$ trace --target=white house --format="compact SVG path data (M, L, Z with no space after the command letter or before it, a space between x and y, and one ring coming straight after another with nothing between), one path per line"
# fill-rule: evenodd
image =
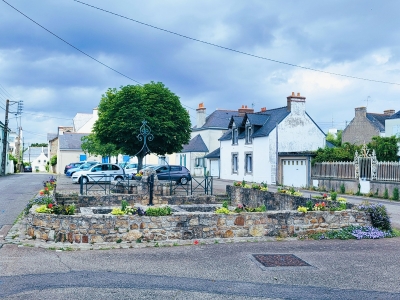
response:
M48 151L47 152L47 147L29 147L27 151L24 152L23 157L23 161L31 164L33 172L38 171L42 171L42 172L46 171L46 166L49 159L47 155Z
M293 94L287 98L287 106L269 110L263 109L257 113L247 113L243 116L232 117L229 126L229 130L220 140L221 179L225 179L273 184L281 184L298 187L310 185L311 151L315 151L320 147L325 147L325 134L306 112L305 97Z
M389 118L385 120L385 136L388 137L394 136L399 137L400 137L400 111L399 111L394 114L392 114ZM399 147L398 156L400 156L400 144L399 142Z
M219 148L220 146L219 139L228 129L228 127L231 117L240 113L251 112L255 111L243 105L239 110L226 110L218 109L207 116L206 113L206 109L201 102L196 110L196 125L192 128L191 139L187 145L183 145L183 148L181 152L176 154L176 160L179 164L187 167L193 175L197 175L201 176L208 173L209 175L219 177Z

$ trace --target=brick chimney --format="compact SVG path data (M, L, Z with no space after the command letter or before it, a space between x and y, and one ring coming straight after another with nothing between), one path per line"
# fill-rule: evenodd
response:
M391 109L387 110L384 110L384 115L392 116L395 112L395 110Z
M247 113L254 113L254 109L246 107L248 106L246 105L242 105L242 107L238 109L238 112L239 116L244 116L246 112Z
M355 117L358 118L356 117L362 118L366 118L366 112L367 114L366 107L358 107L356 108L355 109Z
M199 105L197 109L196 110L197 114L196 119L197 122L196 123L197 128L200 128L205 124L206 120L206 108L205 108L203 103L199 103Z
M300 95L298 92L296 96L294 92L293 91L291 95L287 97L287 107L288 111L289 111L296 114L304 114L305 112L305 101L306 97Z
M262 107L261 110L261 112L266 112L267 111L266 107Z

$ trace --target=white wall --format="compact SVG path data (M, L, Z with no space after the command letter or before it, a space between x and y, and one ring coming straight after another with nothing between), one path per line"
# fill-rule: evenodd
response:
M38 157L34 158L31 164L32 168L32 172L34 172L37 170L42 171L46 171L46 165L49 160L49 158L42 152Z
M397 119L389 119L385 120L385 135L386 137L390 137L394 135L398 137L400 137L400 118L395 118ZM398 154L400 157L400 142L399 145L399 149Z
M58 150L57 155L57 166L56 170L57 174L63 174L66 165L73 162L79 162L80 160L80 155L84 154L82 150L78 150L72 151L74 150L66 151L62 151ZM99 163L103 160L101 156L91 156L87 155L87 159L85 160L92 161L98 161Z

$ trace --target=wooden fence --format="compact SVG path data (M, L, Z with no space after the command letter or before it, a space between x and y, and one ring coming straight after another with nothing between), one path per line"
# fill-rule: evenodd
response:
M312 168L311 174L312 178L318 179L319 178L355 179L362 178L369 180L388 181L400 181L400 162L374 162L374 160L368 157L363 157L354 162L329 162L315 163Z

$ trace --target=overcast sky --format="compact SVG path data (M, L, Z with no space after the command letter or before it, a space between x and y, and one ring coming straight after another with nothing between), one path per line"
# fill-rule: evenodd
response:
M193 122L199 102L203 102L208 114L218 108L235 110L245 104L259 112L262 106L270 109L286 106L286 97L295 92L305 96L307 112L326 133L329 128L343 129L354 116L354 107L367 106L367 112L381 113L387 109L400 110L400 31L398 17L400 1L329 1L205 0L199 1L167 0L125 1L83 0L88 4L110 12L106 12L72 0L9 0L0 2L0 119L4 124L6 98L12 101L24 100L21 122L25 144L46 141L47 132L56 132L58 126L70 126L76 113L91 113L107 89L132 84L154 82L162 82L180 98L181 102L189 111ZM19 125L14 113L10 113L10 128L15 131ZM101 64L122 73L125 77ZM9 108L16 112L16 104ZM328 73L336 73L346 76L336 76Z

